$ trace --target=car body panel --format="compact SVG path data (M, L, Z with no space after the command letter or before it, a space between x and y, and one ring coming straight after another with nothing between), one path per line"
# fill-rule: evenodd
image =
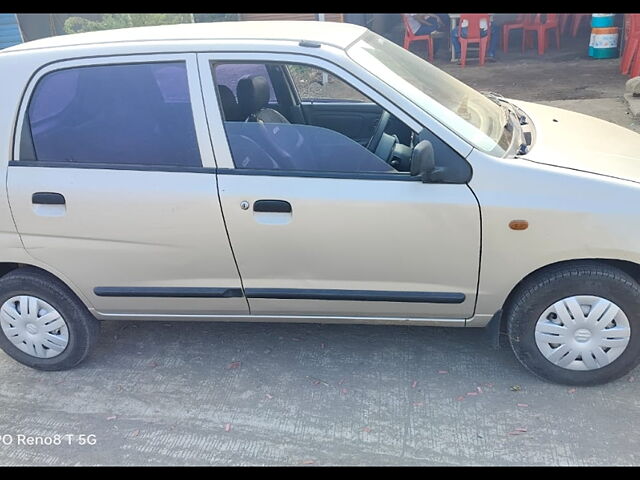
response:
M481 205L483 232L479 288L476 315L483 315L469 324L482 326L490 316L501 308L512 289L529 274L543 267L559 262L580 259L617 259L640 264L640 251L637 240L640 236L637 202L640 188L636 183L560 167L540 164L518 158L499 159L474 151L468 158L474 167L474 175L470 184ZM511 230L508 223L513 220L526 220L530 226L525 230Z
M214 174L96 169L81 169L11 166L9 170L8 181L12 211L26 250L35 258L72 278L99 313L142 313L194 314L215 311L222 313L249 313L246 301L243 297L217 298L170 297L164 298L125 295L115 296L97 296L93 290L98 287L116 287L123 289L136 287L193 288L242 288L227 238L218 201ZM39 191L64 193L66 205L32 205L31 194ZM66 211L46 210L38 207L66 207Z
M533 103L515 101L530 117L536 127L536 140L532 149L521 157L536 162L640 182L640 135L630 130L612 123L579 113Z
M420 182L376 180L220 174L218 178L223 211L245 289L283 289L354 290L374 292L411 292L462 293L466 297L462 303L407 303L399 302L248 298L252 314L311 314L463 318L473 315L479 258L480 219L477 201L466 185L426 185ZM292 205L292 213L262 213L253 211L252 205L259 199L284 199ZM242 201L249 202L250 208L245 210L240 207Z

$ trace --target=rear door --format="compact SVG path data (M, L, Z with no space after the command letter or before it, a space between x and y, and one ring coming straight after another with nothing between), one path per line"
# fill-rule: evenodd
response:
M102 318L214 318L221 315L249 313L227 236L218 199L215 169L198 81L195 54L89 58L49 65L40 71L30 85L20 114L14 159L8 170L8 192L14 219L27 252L70 280L85 294Z

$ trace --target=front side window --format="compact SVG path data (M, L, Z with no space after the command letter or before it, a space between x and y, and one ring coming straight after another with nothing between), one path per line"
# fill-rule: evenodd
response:
M48 73L40 79L33 92L25 118L27 128L23 129L23 135L31 135L32 153L37 161L138 165L201 166L189 94L185 62L164 62L89 66L64 69Z
M282 81L281 88L295 88L303 104L291 106L274 96L271 80L265 64L213 63L212 71L229 146L235 167L241 169L300 171L314 172L407 174L411 146L400 144L398 137L405 138L410 144L413 132L405 125L395 119L395 124L381 114L384 110L346 82L318 68L301 64L268 64L275 78L286 78L283 74L288 71L292 82ZM358 123L353 130L358 138L362 132L366 140L362 144L345 134L345 122ZM319 98L322 111L314 110L309 100ZM326 80L320 90L309 87L312 83ZM396 156L402 156L402 168L397 167ZM398 136L390 131L392 127L402 130ZM283 97L294 99L293 91ZM384 124L380 126L381 118L385 118Z

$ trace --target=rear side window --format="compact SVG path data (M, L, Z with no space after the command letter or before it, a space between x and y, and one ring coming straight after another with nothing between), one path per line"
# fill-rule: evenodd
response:
M188 88L186 65L181 62L90 66L66 69L50 73L41 78L35 88L28 107L25 119L29 128L23 128L23 135L31 135L34 156L38 161L138 165L201 166Z

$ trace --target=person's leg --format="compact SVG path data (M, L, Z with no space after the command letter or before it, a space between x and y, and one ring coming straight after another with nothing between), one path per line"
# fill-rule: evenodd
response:
M496 51L500 36L500 29L498 25L493 24L491 27L491 37L489 41L488 50L487 54L489 58L495 58Z
M461 48L458 36L458 29L457 27L451 30L451 42L454 50L455 56L456 58L460 58L460 54Z

